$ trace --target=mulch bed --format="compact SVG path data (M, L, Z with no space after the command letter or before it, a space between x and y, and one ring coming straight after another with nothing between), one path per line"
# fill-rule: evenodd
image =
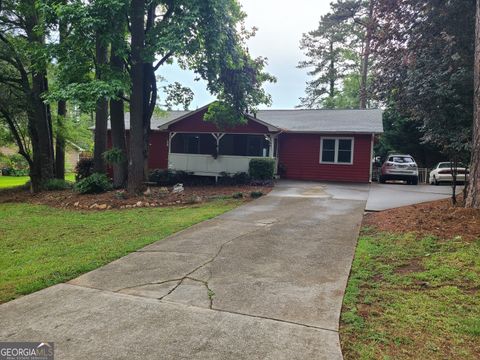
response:
M233 194L242 193L244 201L251 200L251 192L261 192L265 194L269 193L273 187L261 186L251 186L247 185L239 186L212 186L185 186L183 192L175 193L172 191L172 187L150 187L148 192L138 196L129 196L125 191L111 191L100 194L90 194L82 195L72 190L52 191L44 192L37 194L32 194L27 190L23 188L19 188L4 190L0 191L0 203L28 203L46 205L58 208L63 208L83 210L93 210L124 209L140 207L161 207L200 203L206 202L216 198L231 197Z
M425 203L393 209L380 212L366 214L362 225L374 227L381 231L399 233L412 232L421 235L433 235L443 239L450 239L460 235L463 240L475 241L480 238L480 209L467 209L460 206L453 207L450 199L443 200Z

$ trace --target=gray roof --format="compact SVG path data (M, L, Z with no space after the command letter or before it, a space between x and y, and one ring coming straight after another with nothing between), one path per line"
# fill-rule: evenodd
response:
M378 109L360 110L299 110L261 110L257 112L256 118L263 122L285 131L296 132L340 133L383 133L382 114L382 110ZM191 112L189 111L171 111L165 113L165 116L161 116L153 115L151 123L151 129L157 129L163 125L181 118ZM125 125L126 129L130 129L130 114L125 112Z
M155 114L152 116L151 123L151 130L155 130L160 126L175 119L185 115L192 111L168 111L170 112L165 112L160 116ZM130 113L125 113L124 117L125 119L125 129L130 129ZM109 122L108 127L110 130L110 124Z
M382 110L378 109L368 110L298 110L262 110L257 112L256 116L262 120L284 130L294 132L311 132L352 133L383 133Z

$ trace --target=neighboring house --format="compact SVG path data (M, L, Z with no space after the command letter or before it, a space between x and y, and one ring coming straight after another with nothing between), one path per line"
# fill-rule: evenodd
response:
M213 124L203 120L203 116L207 110L208 106L193 111L171 111L164 117L153 117L151 125L149 169L167 169L189 171L197 175L217 176L222 172L232 173L247 172L250 158L272 158L276 160L278 171L282 178L293 179L356 182L369 182L371 178L371 168L375 135L383 132L382 110L261 110L253 116L247 116L247 123L223 130L219 129ZM129 114L126 114L126 128L128 137L129 121Z

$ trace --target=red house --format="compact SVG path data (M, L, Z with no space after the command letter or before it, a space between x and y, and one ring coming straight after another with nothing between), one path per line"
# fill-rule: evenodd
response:
M164 117L153 117L152 122L152 131L150 141L149 168L154 169L163 169L182 170L205 176L217 176L222 172L230 173L247 172L250 159L266 157L276 159L277 170L281 177L291 179L352 182L370 182L374 137L383 131L382 110L262 110L253 116L249 116L246 124L223 130L218 129L214 124L204 121L203 116L207 110L208 105L194 111L171 111ZM126 118L126 129L129 130L129 118L127 113Z

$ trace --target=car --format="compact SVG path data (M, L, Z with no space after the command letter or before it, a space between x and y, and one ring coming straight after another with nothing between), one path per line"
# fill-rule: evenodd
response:
M418 185L418 167L415 161L412 156L408 155L400 154L393 154L388 156L386 160L383 164L380 170L379 182L383 184L387 181L392 180L398 180L405 181L411 185Z
M453 178L452 173L453 164L449 162L439 162L433 169L429 174L429 183L433 185L438 185L443 182L453 182ZM465 182L468 178L469 171L464 166L456 168L457 172L457 182Z

